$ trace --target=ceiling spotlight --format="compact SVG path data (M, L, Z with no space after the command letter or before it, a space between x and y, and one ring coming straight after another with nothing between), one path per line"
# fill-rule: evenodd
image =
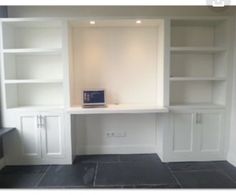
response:
M90 24L93 25L95 24L95 21L90 21Z
M141 20L137 20L136 23L137 24L141 24L142 23Z

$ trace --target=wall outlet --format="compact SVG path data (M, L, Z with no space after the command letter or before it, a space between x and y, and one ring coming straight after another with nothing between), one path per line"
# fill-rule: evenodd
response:
M119 132L111 131L107 131L106 133L106 137L126 137L126 132Z

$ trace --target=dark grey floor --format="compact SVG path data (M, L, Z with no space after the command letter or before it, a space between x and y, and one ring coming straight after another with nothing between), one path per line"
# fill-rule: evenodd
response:
M8 166L0 171L0 188L236 188L236 168L225 161L213 162L194 162L172 163L162 163L156 154L137 154L135 155L101 155L79 156L76 158L73 165L47 166Z

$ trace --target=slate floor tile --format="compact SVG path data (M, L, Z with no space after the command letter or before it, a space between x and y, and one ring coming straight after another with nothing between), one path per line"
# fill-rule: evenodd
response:
M235 167L226 161L217 161L219 162L214 162L215 166L219 169L220 169L226 173L228 175L236 182L236 167Z
M215 165L213 164L215 163L209 162L175 162L171 163L166 163L167 166L173 171L185 171L202 170L215 170L217 169Z
M134 188L151 189L149 188L171 188L176 189L174 188L179 188L181 187L177 184L159 184L161 185L157 184L155 185L134 185Z
M31 166L7 166L3 168L0 172L0 175L5 174L38 174L43 173L47 170L48 166L46 165L33 165Z
M73 163L73 164L82 163L86 163L90 162L94 163L99 162L107 163L112 162L119 162L120 158L119 159L119 155L80 155L76 157Z
M39 174L33 173L35 174L4 174L0 175L0 188L33 188L35 187L37 183L40 179L42 175L43 174Z
M83 186L92 186L94 179L95 171L96 167L96 163L80 163L82 164L72 165L74 166L69 165L65 165L51 166L48 170L45 175L42 179L39 185L39 187L43 187L43 186L47 187L51 187L62 186L67 187L72 186L70 187Z
M220 171L218 170L214 170L216 171L180 171L174 172L175 176L177 177L183 188L236 188L236 183L231 180L230 178Z
M122 154L124 155L120 155L120 161L123 162L138 162L136 161L140 162L147 161L153 162L151 161L156 162L162 163L161 162L161 161L157 154Z
M119 163L113 163L101 164L103 163L98 164L98 169L95 184L95 186L104 185L126 185L153 184L157 184L161 185L166 184L176 184L175 180L167 168L163 165L158 163L144 162L123 162Z

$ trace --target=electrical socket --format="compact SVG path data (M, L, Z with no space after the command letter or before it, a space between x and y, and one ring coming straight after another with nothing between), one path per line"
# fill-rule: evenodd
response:
M106 137L126 137L126 132L117 132L111 131L107 131L106 133Z

